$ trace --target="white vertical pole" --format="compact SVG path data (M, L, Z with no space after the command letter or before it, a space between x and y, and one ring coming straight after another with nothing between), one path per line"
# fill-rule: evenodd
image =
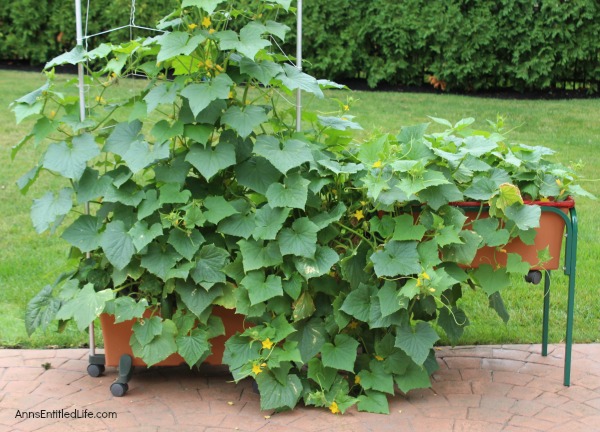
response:
M82 62L77 64L78 72L79 102L80 120L82 122L86 119L84 79L84 70ZM75 0L76 35L76 40L77 46L83 48L82 14L81 9L81 0ZM95 338L94 323L92 322L89 327L89 356L95 356ZM85 213L89 215L89 203L85 203ZM86 253L87 257L89 258L89 253Z
M302 38L303 34L302 27L303 16L302 5L302 0L297 0L297 31L296 64L298 69L302 72ZM301 89L298 87L296 97L296 129L299 133L302 128L301 121L302 123L302 110Z

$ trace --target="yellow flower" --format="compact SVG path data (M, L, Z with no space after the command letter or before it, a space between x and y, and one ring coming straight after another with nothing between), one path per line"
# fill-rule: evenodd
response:
M228 95L228 99L232 99L234 96L233 92L231 91L229 91Z
M378 355L376 355L374 356L377 361L383 361L384 359L384 358Z
M261 367L257 364L254 364L252 368L252 372L256 375L261 374L259 373L263 372Z
M421 275L423 279L430 280L431 280L430 276L425 272L424 271Z
M364 219L364 215L362 210L358 210L354 213L354 217L359 221L363 219Z
M214 65L211 59L207 59L205 63L205 67L208 69L212 69L214 66Z
M223 67L217 64L216 66L215 64L215 68L220 72L223 72L224 68L223 70Z
M356 375L354 379L354 382L356 385L360 385L361 379L359 375Z
M375 162L372 166L374 168L381 168L382 166L382 162L379 160Z
M209 17L207 16L203 18L202 22L202 26L205 28L206 28L210 27L212 23Z
M331 402L333 403L329 406L329 410L334 414L340 413L340 411L336 402Z
M556 179L556 183L559 187L560 186L562 185L562 181L560 179Z
M423 285L422 280L423 279L419 278L418 277L416 286L419 287Z
M352 321L348 324L348 326L350 329L354 329L358 328L359 324L357 321L354 320Z
M273 346L274 344L271 340L270 342L270 338L265 339L267 340L262 341L262 348L265 349L271 349Z
M436 292L436 289L432 287L428 289L430 290L429 291L432 293Z
M105 104L106 102L106 101L103 97L99 96L96 96L95 100L100 104Z
M348 111L350 109L349 105L343 105L343 109L344 111Z
M51 112L50 110L49 117L50 118L54 118L56 115L56 111L52 110Z
M208 30L209 34L213 34L216 30L212 28Z
M192 24L188 24L188 29L192 31L199 26L196 25L198 24L193 23Z

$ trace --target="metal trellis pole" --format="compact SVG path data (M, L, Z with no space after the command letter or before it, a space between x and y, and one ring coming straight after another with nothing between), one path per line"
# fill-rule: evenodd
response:
M303 18L302 13L302 0L297 0L297 34L296 61L296 65L299 71L302 71L302 24ZM296 95L296 129L299 133L302 128L301 122L302 118L302 108L301 89L298 87Z

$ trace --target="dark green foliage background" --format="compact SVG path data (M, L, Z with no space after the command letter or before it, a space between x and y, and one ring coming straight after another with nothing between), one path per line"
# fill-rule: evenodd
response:
M600 3L596 0L374 0L304 0L304 45L305 69L309 74L336 80L364 78L372 88L379 85L430 86L426 81L428 74L445 81L449 91L472 91L502 88L509 88L522 91L585 87L592 92L600 92ZM9 1L0 3L0 59L23 60L40 64L74 46L74 3L45 0L20 0L18 7ZM104 2L93 0L90 4L88 34L129 24L131 0ZM136 5L136 24L151 26L178 0L137 0ZM284 47L285 52L295 53L293 36ZM124 35L117 32L106 37L122 40ZM290 16L287 23L295 29L295 18ZM63 36L60 42L56 38L62 32Z

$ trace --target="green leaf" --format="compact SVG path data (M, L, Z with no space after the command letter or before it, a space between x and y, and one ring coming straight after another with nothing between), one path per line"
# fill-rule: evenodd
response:
M324 366L340 370L344 370L350 372L354 372L354 364L356 360L359 342L350 336L345 334L339 334L335 336L334 343L326 343L321 347L322 361Z
M186 157L185 160L193 165L207 181L222 170L236 163L235 152L235 147L229 143L220 143L214 147L207 146L206 148L200 145L193 145Z
M304 217L295 220L291 228L286 228L281 230L277 238L282 255L293 255L308 258L313 258L315 254L317 245L317 237L318 227L311 221L308 218Z
M262 34L267 33L267 28L263 25L255 21L251 21L240 30L239 35L235 32L230 30L222 31L216 34L217 37L220 41L220 48L223 50L235 50L252 60L261 49L271 45L269 41L262 38Z
M198 283L205 282L212 283L225 282L225 273L223 273L223 268L229 260L229 253L223 249L210 244L209 244L202 247L196 256L196 267L190 273L193 279Z
M414 327L408 323L402 326L397 328L395 346L405 351L417 365L422 365L428 357L430 351L433 347L435 342L440 338L429 322L418 322Z
M196 228L187 232L179 229L172 229L169 236L168 243L172 245L178 253L186 259L191 261L198 250L205 241L204 236Z
M366 390L373 390L394 395L394 384L393 375L384 370L384 365L383 361L373 360L369 364L369 369L363 369L358 375L360 378L360 385Z
M206 332L196 328L191 331L189 335L181 335L176 338L177 350L179 354L183 357L187 364L191 367L195 365L198 361L210 351L210 344L208 341Z
M289 208L273 208L267 204L256 211L256 218L255 216L256 227L253 233L253 237L258 240L275 240L278 233L281 229L285 221L287 220L290 210Z
M536 205L521 205L518 204L509 206L504 210L507 218L515 223L519 229L524 230L524 231L533 228L537 228L540 226L541 208Z
M301 275L307 280L313 278L321 276L328 273L331 269L331 267L339 261L339 255L332 249L325 246L317 246L314 258L297 258L294 262L296 268Z
M387 238L391 236L394 232L396 225L395 219L388 215L383 215L383 218L374 217L369 220L369 223L372 231L380 234L383 238Z
M304 209L305 207L308 195L308 186L310 181L302 177L301 173L292 173L284 179L284 184L278 183L271 184L267 190L266 196L271 207L286 207Z
M431 386L430 374L425 367L417 365L410 360L406 369L403 375L395 375L395 381L398 387L402 392L406 393L413 389L426 388L432 387Z
M443 329L447 336L453 346L457 344L464 331L464 328L470 324L469 320L463 310L452 305L451 309L448 305L447 307L442 307L439 311L437 322L439 326Z
M132 240L136 250L139 252L151 242L163 233L162 226L158 222L154 224L149 228L147 222L143 221L138 221L128 232Z
M415 225L414 223L415 221L412 215L408 214L404 214L394 218L395 226L394 234L393 234L392 240L404 241L413 240L420 241L423 237L426 231L425 226L421 225Z
M239 212L233 206L221 196L209 196L204 201L204 205L208 210L204 212L204 216L208 222L216 225L222 220Z
M81 62L85 60L86 56L85 50L82 45L77 45L70 51L62 54L56 57L50 61L45 64L44 69L47 70L56 66L61 65L66 63L74 65Z
M419 273L421 269L421 265L419 261L419 256L417 250L417 242L412 241L408 242L390 241L385 245L383 250L379 250L372 254L370 258L374 265L375 272L379 278L384 276L393 277L400 275L409 275Z
M345 213L347 209L345 205L341 201L329 212L322 211L309 219L317 226L318 230L322 230L326 228L331 224L340 220Z
M59 299L52 297L53 286L49 285L46 285L28 302L25 315L25 327L28 334L30 337L38 327L44 332L48 326L54 319L56 314L61 306L61 302Z
M371 287L361 284L358 288L351 291L346 297L340 309L344 312L363 322L369 322L371 307L371 297L373 294Z
M500 268L496 270L489 264L483 264L474 270L472 275L475 280L482 288L488 296L505 288L510 286L510 277L506 269L507 268Z
M462 264L468 265L472 263L479 247L482 241L482 237L475 232L468 230L464 230L460 232L460 238L463 243L461 244L453 244L443 248L443 253L444 261L453 261ZM435 238L439 244L440 238L439 236Z
M328 391L334 383L335 379L338 375L338 370L333 368L325 367L319 358L312 358L308 363L307 377L311 379L317 383L323 390Z
M382 287L378 290L377 296L379 300L381 315L384 317L388 316L396 312L402 308L406 308L408 304L403 304L398 296L399 292L397 288L396 283L391 281L385 281Z
M311 359L318 353L320 352L323 345L326 341L325 335L327 334L324 322L319 318L315 317L305 322L300 322L295 324L297 331L289 336L288 336L287 340L297 342L303 363L307 363Z
M261 135L257 137L254 148L254 152L259 155L264 157L277 169L284 175L291 169L313 160L310 149L306 143L302 141L294 139L286 140L282 145L276 137L269 135Z
M111 264L118 269L123 269L130 261L135 251L133 240L127 231L122 220L116 220L107 224L106 229L102 235L100 243L106 257Z
M147 251L141 258L141 266L147 269L151 273L157 276L165 282L168 278L169 272L181 258L181 257L174 249L169 246L165 247L156 243L151 243Z
M478 201L486 201L490 199L497 191L497 184L489 178L485 177L477 180L464 191L464 195Z
M148 303L146 299L143 298L138 302L131 297L127 296L119 297L114 300L114 313L115 323L119 323L136 318L141 318L148 307Z
M250 271L247 275L241 282L241 285L247 289L251 304L251 305L255 305L261 302L266 301L274 297L281 296L283 295L283 290L280 276L270 275L265 278L264 272L260 271Z
M293 409L296 405L302 393L303 389L302 383L297 375L291 374L287 376L283 384L278 381L270 372L263 372L255 377L261 397L260 400L260 406L261 410L274 410Z
M261 157L252 157L240 164L236 164L235 169L235 174L239 184L265 196L270 185L279 181L281 174L268 160Z
M175 31L164 33L156 38L157 43L161 46L161 48L157 55L156 61L161 62L170 59L179 55L190 55L206 38L201 34L197 34L193 36L186 32Z
M80 136L74 137L70 146L64 141L50 145L45 154L42 164L44 168L54 171L65 177L76 181L80 179L84 172L88 161L99 155L100 151L92 135L86 134Z
M35 229L38 234L43 232L50 228L52 232L61 222L64 216L68 214L72 207L72 202L71 195L73 190L69 188L62 188L56 196L51 192L47 192L42 198L34 199L31 209L31 218Z
M210 137L214 131L214 127L212 126L200 124L201 125L189 124L185 124L184 129L184 136L198 143L205 145L207 144Z
M425 171L422 177L415 177L409 176L402 179L398 185L399 188L409 197L431 186L437 186L450 183L442 173L437 171Z
M175 336L177 333L177 329L174 323L170 320L165 320L159 324L162 331L145 344L138 341L135 334L135 323L134 326L134 334L129 341L134 355L141 358L149 367L164 360L170 355L177 351L177 346L175 340ZM160 321L159 317L153 317L152 319L156 318Z
M507 229L501 228L499 230L499 220L492 217L490 217L473 221L473 228L483 239L484 243L488 246L493 247L505 245L509 240L510 234Z
M385 394L376 391L368 390L363 395L358 396L358 400L357 407L359 411L384 414L389 414L389 405Z
M255 216L253 213L247 213L245 214L236 214L226 218L218 223L218 232L224 234L247 239L252 235L256 227Z
M107 139L104 149L105 152L111 152L121 156L133 173L136 173L155 161L169 157L169 147L168 142L156 144L151 148L140 133L143 124L137 119L130 123L119 123Z
M189 105L192 112L195 117L202 111L209 106L211 102L220 99L228 99L231 87L234 83L228 75L224 74L220 74L213 79L207 82L199 84L190 84L181 91L181 95L189 101Z
M80 331L84 331L104 310L106 303L114 298L115 294L111 289L108 289L97 292L94 289L93 284L88 283L78 292L76 296L64 304L62 306L56 315L56 318L62 320L74 319L77 326Z
M314 314L316 310L313 298L307 291L301 293L296 301L292 304L294 321L303 320L310 317Z
M222 117L222 122L230 127L238 133L238 135L244 138L248 137L253 131L257 127L268 120L268 118L264 109L255 105L249 105L242 109L236 105L229 107Z
M99 247L101 235L99 232L101 225L96 217L88 215L82 215L64 231L61 237L83 252L89 252Z
M512 253L507 253L507 261L506 270L508 273L512 273L524 276L530 271L530 263L522 261L522 257L518 254Z
M489 306L497 312L498 316L502 319L504 323L508 323L510 316L506 309L502 298L500 292L495 292L489 296Z
M217 6L225 0L183 0L181 7L184 8L194 6L205 11L210 15L213 14Z
M245 272L280 265L283 261L277 242L269 242L265 245L263 241L247 240L240 240L238 243L242 254L243 264Z
M185 305L191 312L197 316L201 316L211 305L214 300L222 295L223 291L221 287L217 285L207 292L207 291L191 284L180 281L178 281L176 285L175 292L177 292Z
M288 64L283 64L284 72L280 73L276 78L280 80L283 84L286 87L290 90L301 89L315 95L319 98L323 98L324 95L319 85L317 80L313 77L300 71L300 70L295 67Z
M371 250L367 243L363 241L359 244L357 248L352 251L352 253L345 256L340 263L341 270L344 280L348 281L354 290L361 282L365 282L369 278L367 272L364 271L367 264L367 253Z
M256 62L246 57L243 57L240 62L240 72L256 79L264 85L267 86L273 78L283 71L282 67L278 64L267 60Z
M177 96L177 91L178 89L176 85L173 85L163 82L152 88L143 99L146 103L146 114L149 114L156 109L159 105L164 104L172 104L175 100Z

